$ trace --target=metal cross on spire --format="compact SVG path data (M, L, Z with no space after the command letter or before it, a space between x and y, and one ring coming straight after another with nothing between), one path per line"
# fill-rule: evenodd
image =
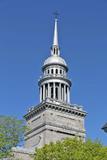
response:
M59 15L60 14L56 11L55 13L54 11L54 15L55 19L58 19Z

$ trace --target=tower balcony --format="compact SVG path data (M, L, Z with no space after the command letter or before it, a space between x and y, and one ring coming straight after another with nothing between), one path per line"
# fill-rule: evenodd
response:
M68 76L59 74L50 74L41 76L40 77L39 81L40 80L46 78L53 78L51 77L55 78L57 77L60 78L69 79Z
M52 79L58 79L66 81L68 84L69 82L70 87L72 83L71 82L71 78L70 80L67 76L59 74L49 74L47 75L40 76L39 81L38 79L39 85L42 81Z

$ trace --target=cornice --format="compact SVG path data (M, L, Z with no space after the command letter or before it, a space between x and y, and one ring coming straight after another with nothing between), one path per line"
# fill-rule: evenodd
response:
M64 77L58 76L46 76L41 78L40 78L38 82L38 86L39 85L44 81L52 79L57 79L66 81L71 87L72 83L70 79Z
M68 73L68 67L62 64L60 64L53 62L55 63L47 64L42 66L42 71L44 71L46 67L47 68L49 66L56 65L64 67Z
M27 120L28 120L30 119L39 113L47 109L50 109L58 111L67 113L78 116L83 117L85 117L87 113L80 108L78 107L72 106L74 105L69 105L61 103L55 102L56 101L50 102L46 100L44 101L38 105L30 109L28 113L23 117Z

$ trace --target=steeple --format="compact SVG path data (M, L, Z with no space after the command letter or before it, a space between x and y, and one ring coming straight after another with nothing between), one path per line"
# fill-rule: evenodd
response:
M51 52L51 56L48 57L44 62L43 67L42 65L43 76L41 78L38 83L40 90L40 102L42 102L48 99L49 102L54 101L60 103L69 104L70 102L70 88L72 84L70 80L69 80L67 76L68 68L68 67L65 61L60 55L60 53L58 41L58 21L57 17L55 17L54 34L53 38L53 42Z
M53 42L51 54L54 56L59 56L60 54L59 46L58 41L58 20L59 19L55 18L54 32Z

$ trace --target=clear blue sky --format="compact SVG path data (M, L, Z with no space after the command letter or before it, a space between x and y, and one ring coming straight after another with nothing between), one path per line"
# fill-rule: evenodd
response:
M66 60L69 66L69 75L72 80L73 85L71 91L71 99L72 103L83 105L88 114L86 120L87 137L94 139L99 138L103 143L107 145L107 134L101 130L102 125L107 121L107 0L44 0L0 0L0 114L16 116L20 118L24 115L29 107L39 103L38 80L41 74L41 67L44 61L50 54L50 49L53 37L53 27L54 21L53 14L56 10L60 13L59 22L59 41L61 50L61 54Z

